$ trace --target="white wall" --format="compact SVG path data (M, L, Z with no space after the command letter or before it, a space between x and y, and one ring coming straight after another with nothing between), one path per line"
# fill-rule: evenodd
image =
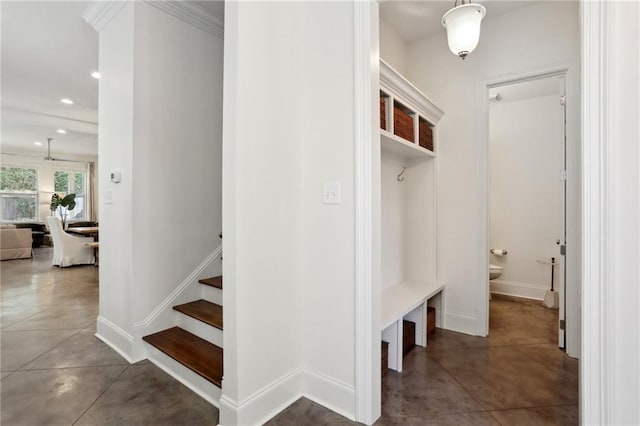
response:
M302 6L298 4L249 3L235 2L225 6L224 177L224 216L223 231L225 240L224 263L225 284L224 297L224 363L225 367L220 423L224 425L260 423L299 396L300 388L297 373L302 364L302 309L301 248L302 146L303 142L301 102Z
M487 124L482 108L486 94L485 84L503 81L509 76L528 75L568 66L568 120L569 156L576 156L579 151L579 132L577 114L579 103L576 88L578 83L576 62L579 58L578 2L540 2L494 18L488 5L488 18L483 22L481 39L478 48L464 62L449 51L444 33L410 44L407 52L408 68L407 77L447 113L439 124L439 131L438 269L440 278L447 281L445 327L473 334L485 334L487 325L482 306L487 283L488 253L486 244L488 220L485 195L488 169L487 153L482 151L483 132ZM579 288L579 249L569 249L568 265L574 278L573 288ZM569 187L575 194L579 173L579 164L569 163ZM575 220L573 228L569 230L569 239L574 247L579 247L579 221ZM574 197L569 200L572 215L578 218L579 200ZM579 300L579 293L568 294L568 303ZM571 306L576 321L580 311L576 306ZM580 335L578 329L571 336Z
M382 223L381 248L381 285L382 289L398 284L405 279L404 259L405 255L405 231L407 202L406 197L406 184L397 181L397 176L406 165L406 161L392 153L384 152L381 157L381 219Z
M508 250L508 256L490 255L490 263L503 266L503 274L491 284L492 291L522 297L544 299L545 290L550 288L551 266L536 262L554 257L559 261L558 248L555 241L562 238L563 195L560 174L563 167L564 113L559 94L513 101L490 103L490 224L489 247ZM559 266L555 270L555 289L558 289Z
M98 324L98 335L131 359L138 359L144 356L140 338L154 311L220 244L221 217L222 40L145 2L126 3L100 33L100 68L101 72L99 108L100 120L99 139L101 210L100 316ZM122 183L109 183L109 172L122 172Z
M582 42L584 82L583 89L585 102L583 112L584 208L584 265L583 318L585 330L580 368L581 424L640 425L640 334L640 286L640 270L638 266L640 255L640 152L638 144L640 137L640 86L638 82L640 71L640 53L638 42L640 35L640 5L636 2L583 2L581 11L584 21Z
M133 320L137 322L144 319L199 265L222 243L218 236L221 231L222 103L223 41L145 2L136 3L134 30L135 43L134 74L133 193L133 243L134 255Z
M379 23L379 31L380 57L392 67L402 74L406 74L408 61L406 57L407 45L403 39L391 25L387 23L384 19L380 18Z
M264 422L303 394L352 418L355 410L354 221L353 5L339 2L267 3L232 2L226 5L225 18L224 213L225 327L225 373L221 403L221 424L254 424ZM342 204L322 205L322 191L324 182L340 182Z
M346 2L318 2L304 3L304 61L302 87L304 138L302 157L303 161L302 216L302 244L303 252L301 281L303 285L303 361L308 374L304 392L309 397L349 417L353 417L355 409L354 381L355 349L355 273L354 254L355 250L354 155L354 82L353 5ZM322 205L322 189L324 182L340 182L342 201L340 205Z
M99 86L99 121L98 148L101 165L101 173L98 179L101 217L100 226L100 274L99 315L96 333L130 359L133 355L131 289L133 285L133 242L131 237L133 229L133 214L132 210L133 196L132 166L133 160L133 80L134 52L133 46L134 4L129 2L99 34L99 65L102 77ZM123 176L120 184L109 183L109 171L119 171Z

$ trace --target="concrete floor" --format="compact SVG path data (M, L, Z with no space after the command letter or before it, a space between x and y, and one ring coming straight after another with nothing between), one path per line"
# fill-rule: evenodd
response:
M429 336L428 348L416 348L406 356L403 362L404 371L400 374L390 370L382 384L382 417L376 422L376 426L459 425L507 425L578 425L578 361L570 358L557 348L557 311L543 308L540 302L494 296L490 308L490 338L475 337L439 329ZM305 424L339 426L356 424L309 400L301 399L270 421L269 426L291 426Z
M5 425L95 425L99 424L212 425L217 424L218 410L147 361L131 365L95 337L95 321L98 311L98 269L90 265L61 269L50 265L51 249L36 249L34 260L1 261L1 369L0 384L1 422ZM390 371L382 382L383 416L375 425L567 425L578 424L578 364L555 347L557 311L546 310L539 304L495 298L491 303L491 336L484 339L441 330L431 334L428 349L416 348L404 360L404 372L400 374ZM303 398L273 419L269 425L338 425L355 424L323 407Z

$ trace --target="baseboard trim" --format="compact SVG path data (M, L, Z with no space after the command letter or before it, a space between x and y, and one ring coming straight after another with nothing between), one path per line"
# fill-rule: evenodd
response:
M143 360L145 357L136 350L135 338L112 322L100 315L97 319L97 330L95 336L114 350L130 363L134 363Z
M356 400L355 389L354 387L318 372L308 369L304 369L304 389L303 396L345 417L355 422Z
M220 425L260 425L265 423L303 396L351 420L355 420L355 388L316 371L300 368L285 375L259 390L239 404L223 394L220 400Z
M537 300L544 300L546 289L532 284L507 281L503 280L492 280L490 283L490 289L492 293L511 296L528 299Z
M220 401L220 420L219 424L222 426L231 425L260 425L265 423L297 400L302 396L303 376L303 369L297 369L288 373L257 391L242 402L238 403L232 399L223 394Z
M444 329L471 335L476 335L477 323L476 318L458 313L449 312L445 312L444 317Z

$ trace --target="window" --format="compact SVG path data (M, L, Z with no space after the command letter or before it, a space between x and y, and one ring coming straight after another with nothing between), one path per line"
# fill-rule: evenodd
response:
M0 192L2 215L2 221L37 221L37 191L38 185L37 172L36 168L11 167L1 167L0 180Z
M82 171L63 171L59 170L54 172L54 191L63 197L71 192L77 194L75 200L76 204L75 209L68 211L67 220L73 221L78 220L86 220L86 208L87 204L86 193L86 172ZM60 211L56 211L56 216L60 217Z

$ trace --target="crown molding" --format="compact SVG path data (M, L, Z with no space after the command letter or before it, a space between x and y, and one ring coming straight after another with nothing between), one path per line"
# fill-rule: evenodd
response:
M192 2L184 1L150 0L145 0L146 3L159 9L220 39L224 39L224 24L220 19L204 10Z
M95 1L83 12L82 17L86 22L92 26L95 30L99 32L116 16L119 11L127 5L128 1Z
M204 10L192 2L184 1L150 0L145 0L146 3L156 8L212 35L220 39L224 39L224 24L220 19ZM119 11L127 5L130 1L124 0L118 1L96 1L88 7L82 15L83 19L99 32L116 16Z
M418 112L430 121L435 125L442 117L444 113L439 107L403 76L388 64L384 60L380 59L380 85L384 88L392 92L396 96L418 108Z

